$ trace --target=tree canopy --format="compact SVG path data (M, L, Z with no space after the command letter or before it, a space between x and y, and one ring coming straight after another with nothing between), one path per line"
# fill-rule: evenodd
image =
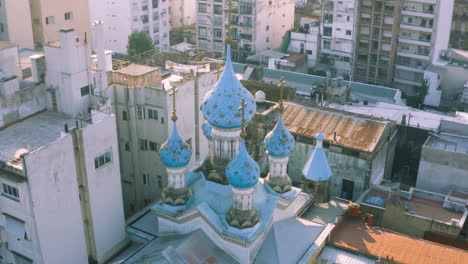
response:
M142 31L135 31L128 37L127 54L129 59L132 60L132 58L136 55L153 49L155 47L151 38L146 32Z

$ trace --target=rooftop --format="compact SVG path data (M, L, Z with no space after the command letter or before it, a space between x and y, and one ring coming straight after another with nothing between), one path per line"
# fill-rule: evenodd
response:
M3 50L4 49L16 47L16 44L10 42L0 41L0 50Z
M374 106L352 105L331 104L327 106L331 108L373 117L392 120L401 125L405 119L406 120L406 124L410 126L423 128L429 130L436 131L440 124L440 120L447 120L459 123L468 124L468 119L461 117L445 115L441 113L437 113L420 110L406 106L384 103L378 103Z
M125 67L119 69L114 72L116 72L132 76L139 76L144 75L151 72L156 71L159 69L157 68L144 65L134 64L133 63Z
M320 261L327 261L324 263L328 263L351 264L375 264L376 260L360 255L355 254L329 246L325 246L322 251L318 257L319 263L323 263Z
M0 160L7 163L12 161L25 151L31 152L51 143L62 137L62 133L64 132L64 125L67 124L70 129L76 126L75 119L63 113L47 111L25 119L9 126L0 132L0 144L1 148L0 155ZM21 168L21 163L14 162L10 163L16 167Z
M468 252L447 246L408 236L381 228L368 226L361 219L357 218L345 217L341 224L337 226L331 236L330 244L335 246L373 256L378 257L389 258L399 263L416 264L464 264L468 258Z
M307 219L316 223L324 224L333 223L337 222L337 219L345 213L350 202L339 198L335 198L330 201L326 203L315 204L304 211L300 217Z
M441 134L436 134L438 135L433 135L429 137L427 141L425 142L425 146L430 146L428 147L436 148L452 152L462 153L463 154L468 154L468 139L464 137L460 136L445 135Z
M323 132L325 141L333 142L334 138L334 132L336 132L336 143L342 146L362 151L371 152L375 149L384 133L385 129L389 125L390 121L370 117L358 114L350 113L333 109L329 109L315 106L311 106L294 103L286 102L283 117L287 128L292 133L309 137L315 137L316 133Z

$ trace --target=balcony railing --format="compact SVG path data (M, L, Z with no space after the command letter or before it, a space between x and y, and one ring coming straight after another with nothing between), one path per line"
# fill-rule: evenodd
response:
M412 12L422 13L429 14L434 14L434 10L427 9L415 8L407 6L406 6L402 8L402 10Z

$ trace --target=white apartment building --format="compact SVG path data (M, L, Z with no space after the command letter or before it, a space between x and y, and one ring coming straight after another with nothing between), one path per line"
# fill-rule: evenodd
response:
M320 33L321 33L320 57L321 62L332 66L336 73L351 74L354 54L354 45L356 37L355 23L356 9L356 0L324 0L322 3L322 12Z
M454 0L404 0L402 4L398 48L395 63L394 86L409 95L417 95L424 79L424 70L431 64L435 63L440 60L440 53L448 48L450 34L450 30L454 5Z
M162 143L166 141L172 130L172 124L171 117L172 113L173 99L170 95L171 86L175 85L179 90L176 94L177 115L179 119L178 130L183 137L192 147L193 156L189 166L203 161L208 152L208 143L202 132L203 118L199 110L203 95L209 90L213 88L217 80L215 72L199 73L198 77L188 76L184 77L174 74L162 80L161 68L132 64L126 67L109 73L109 81L113 111L117 117L117 125L119 140L125 213L128 218L149 204L161 198L162 189L167 185L167 176L165 168L159 158L159 150Z
M161 51L168 51L170 47L169 36L169 0L123 0L105 1L89 0L90 14L91 21L99 20L104 22L106 26L104 30L105 40L105 48L118 53L127 53L128 36L135 31L143 31L149 34L152 39L154 44L158 46Z
M193 25L196 23L196 5L197 1L191 0L167 0L169 5L169 17L170 29L178 28L186 26Z
M32 58L32 80L23 80L11 75L0 79L1 101L0 164L0 253L7 263L21 264L26 263L55 264L70 263L83 264L92 259L102 264L126 244L125 225L121 187L116 120L105 98L92 94L93 83L100 82L106 63L105 58L93 63L90 45L76 44L76 32L72 30L63 30L59 33L61 42L45 47L45 55ZM1 60L2 72L10 74L17 71L17 63L5 64ZM95 44L93 48L99 59L105 57L103 45ZM14 46L0 43L0 54ZM95 26L98 31L102 30L101 22ZM9 57L17 62L19 58ZM45 79L40 76L45 73Z
M293 28L294 22L294 18L295 0L274 0L268 1L240 0L238 1L232 1L234 8L232 12L232 35L233 39L232 52L233 60L243 62L248 56L259 53L268 49L276 49L280 47L284 36L287 31ZM228 0L197 0L197 49L212 51L217 55L223 55L225 48L226 26L228 20L226 11Z
M21 48L28 48L33 49L34 45L32 27L30 8L28 0L18 0L14 1L6 0L0 0L0 41L6 41L10 42L15 43Z
M309 68L313 67L317 62L320 40L320 31L319 20L307 17L302 17L300 21L300 26L296 29L291 32L291 36L289 44L287 50L288 53L296 53L307 54L308 64Z

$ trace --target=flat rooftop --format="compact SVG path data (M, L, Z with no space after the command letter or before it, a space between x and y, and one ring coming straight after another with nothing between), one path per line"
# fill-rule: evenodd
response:
M410 126L423 128L429 130L436 131L440 124L441 120L446 120L458 123L468 124L468 119L462 118L464 117L451 116L440 113L431 112L420 110L406 106L384 103L378 103L374 106L350 105L330 104L328 107L349 112L385 119L393 120L398 124L402 124L403 119L406 119L406 124Z
M305 210L300 217L314 222L325 225L329 223L333 223L337 222L338 218L345 214L346 211L350 202L342 199L335 198L330 201L326 203L316 203Z
M404 208L407 213L432 219L447 223L451 223L452 218L460 220L463 216L463 212L454 211L443 207L443 201L446 196L441 194L440 195L426 192L418 189L414 189L410 200L400 196L400 205ZM388 192L379 188L372 188L365 196L361 202L362 203L385 208L387 202ZM431 195L435 199L428 199ZM428 196L424 197L426 193ZM464 194L461 191L460 194Z
M22 152L26 151L31 152L51 143L62 137L62 131L63 133L65 124L68 124L69 129L76 127L75 119L66 114L52 111L47 111L19 121L4 128L0 133L0 144L1 148L0 153L0 160L7 163L11 162ZM21 169L21 162L17 163L13 162L12 165ZM84 127L86 125L82 122Z
M4 49L16 47L16 45L15 44L10 42L0 41L0 50L3 50Z
M464 154L468 154L468 138L464 137L445 135L439 135L435 136L430 136L424 145L434 148L442 149L447 151L460 153Z
M114 71L116 72L132 76L139 76L144 75L151 72L159 70L160 69L156 67L152 67L144 65L134 64L132 63L125 67L119 69Z
M336 131L336 144L349 148L367 152L373 152L378 145L381 138L384 134L385 129L391 121L374 118L358 114L315 106L286 102L283 116L285 124L289 131L294 134L314 138L318 132L323 132L326 141L330 142L334 141L334 134Z
M334 246L376 257L389 258L399 263L416 264L465 264L468 257L468 251L466 251L420 239L415 238L381 228L368 226L359 218L346 217L341 224L337 226L331 236L330 244Z

